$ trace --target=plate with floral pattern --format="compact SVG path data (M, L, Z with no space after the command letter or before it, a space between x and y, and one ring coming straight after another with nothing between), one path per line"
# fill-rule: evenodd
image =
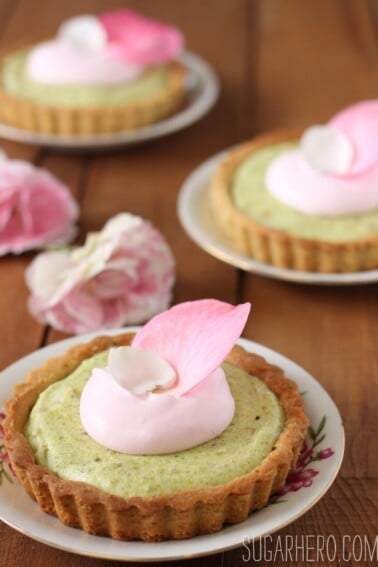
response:
M305 409L311 424L295 471L290 475L282 492L274 496L266 507L254 513L243 523L226 527L218 533L183 540L154 543L138 542L124 542L90 535L78 529L65 526L58 520L41 511L38 505L28 497L12 473L3 443L1 422L4 417L2 408L5 402L12 394L13 386L24 379L26 374L49 358L62 354L72 345L88 341L96 335L92 334L68 339L43 348L21 359L0 373L1 392L0 397L0 519L7 524L25 535L53 547L83 555L111 560L157 562L207 555L235 548L281 529L301 516L319 501L334 481L341 465L344 451L344 431L340 415L333 401L320 384L305 370L284 356L260 344L244 339L238 341L243 347L264 357L271 363L280 366L297 384L305 403ZM127 331L135 331L135 328L110 330L103 334L115 334Z

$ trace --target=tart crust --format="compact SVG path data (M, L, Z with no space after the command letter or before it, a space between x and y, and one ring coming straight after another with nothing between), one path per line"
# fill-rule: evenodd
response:
M78 135L78 136L132 130L148 125L163 119L176 111L185 100L186 92L185 81L187 70L180 62L172 62L167 65L169 70L169 80L165 90L142 101L116 105L108 108L92 106L88 107L64 107L57 105L49 105L21 98L14 96L5 89L0 80L0 119L10 125L30 131L48 134L67 136ZM0 78L2 75L3 63L6 57L13 52L8 51L0 57ZM26 50L29 46L23 46Z
M234 172L244 159L253 152L267 145L299 139L302 131L281 131L259 136L253 140L245 143L230 152L215 172L210 187L210 203L214 216L215 221L222 231L239 251L261 262L274 265L278 267L313 272L331 273L336 272L353 272L378 268L378 234L364 239L342 243L334 243L320 240L299 238L282 231L270 228L253 219L239 210L233 201L231 191Z
M125 540L159 541L169 539L181 539L218 531L226 524L234 524L244 521L251 512L266 505L271 495L282 489L289 473L295 466L308 426L308 420L303 411L303 402L295 384L284 375L281 369L268 363L260 356L249 353L239 346L235 346L226 360L260 378L279 399L285 414L284 427L272 451L258 467L226 484L207 488L182 491L151 498L135 497L124 498L110 494L83 482L63 480L47 468L36 463L31 447L23 433L30 411L41 392L51 384L66 377L85 359L112 346L130 344L133 337L132 333L111 337L99 337L86 344L73 347L60 357L49 360L42 367L32 371L24 382L16 386L13 398L6 403L7 416L3 423L5 431L5 444L13 469L24 488L45 512L57 516L64 524L80 528L89 533Z

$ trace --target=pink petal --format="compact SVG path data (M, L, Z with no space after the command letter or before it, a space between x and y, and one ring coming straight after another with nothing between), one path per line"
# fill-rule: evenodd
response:
M250 310L250 303L235 306L215 300L206 299L190 302L182 303L156 316L137 333L133 341L133 346L153 351L167 360L177 371L179 378L178 385L171 390L171 394L180 395L188 391L213 372L220 366L241 334L247 320Z
M17 160L10 160L0 164L0 255L10 252L17 253L33 248L58 241L64 241L73 236L72 226L78 215L78 207L66 187L49 173Z
M144 65L155 65L164 63L173 59L181 52L184 43L183 36L178 29L143 17L133 11L123 9L105 13L100 16L100 21L107 31L108 43L107 53L111 57L135 64Z
M103 312L101 302L95 297L85 292L85 289L73 289L62 301L62 306L68 315L77 322L77 328L79 328L81 333L94 331L103 327Z
M39 319L42 322L46 322L54 328L63 332L77 334L83 333L84 332L81 324L73 317L67 313L63 304L57 304L56 306L43 312ZM31 301L28 306L31 308Z
M17 201L17 196L10 192L8 192L8 195L5 195L1 187L0 188L0 233L5 230L8 223L11 220L14 208L16 207Z
M352 165L348 172L348 175L357 175L376 166L378 161L377 145L378 129L378 99L360 102L352 105L344 109L337 114L330 120L329 124L338 129L346 135L354 145L355 155Z

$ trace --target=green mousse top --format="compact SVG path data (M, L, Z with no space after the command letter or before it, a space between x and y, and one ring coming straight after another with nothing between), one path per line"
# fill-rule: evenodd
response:
M270 228L279 230L300 238L322 240L336 243L357 240L378 234L378 210L359 214L336 217L319 216L306 214L299 212L280 201L269 192L265 183L265 174L270 163L282 153L295 148L298 144L291 142L285 142L264 147L254 152L243 161L236 170L232 186L232 193L234 202L239 210L253 219ZM302 189L306 192L306 186Z
M55 106L55 105L71 107L110 107L132 103L148 98L166 89L169 73L167 66L160 66L150 70L131 82L114 86L93 86L53 85L39 83L32 80L26 72L26 65L28 49L14 53L6 58L3 65L1 81L4 88L15 97L29 100L42 104Z
M25 434L34 452L38 463L47 467L63 479L81 481L91 484L109 493L125 497L137 496L152 497L183 490L220 485L247 473L260 464L271 451L283 428L284 416L282 408L276 397L260 380L229 364L224 366L236 407L232 422L222 434L212 440L188 450L164 455L138 456L112 451L100 445L88 436L83 427L79 415L79 404L81 392L94 367L106 366L107 352L102 352L85 361L68 377L52 385L41 393L31 412L30 417L25 429Z

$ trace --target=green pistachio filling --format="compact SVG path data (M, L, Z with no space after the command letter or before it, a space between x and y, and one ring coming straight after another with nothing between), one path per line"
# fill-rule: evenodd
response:
M136 79L125 84L109 86L77 86L69 85L65 86L44 84L33 81L26 72L26 63L28 51L23 50L8 56L4 61L1 80L4 88L11 94L17 98L30 100L38 103L71 107L112 107L144 100L160 93L166 89L170 70L165 66L160 66L148 71Z
M298 144L286 142L264 147L254 152L243 161L236 170L232 186L232 195L237 208L253 219L268 227L282 231L300 238L321 240L335 243L352 241L378 234L378 210L360 214L332 217L303 214L286 205L273 196L268 190L265 183L265 174L270 163L282 153L295 148ZM302 189L306 192L306 186Z
M220 485L247 473L260 464L271 451L284 425L284 413L276 397L260 380L229 364L225 364L224 368L236 406L232 422L222 434L212 440L188 450L165 455L147 456L136 456L112 451L100 445L90 438L83 428L79 415L79 404L81 392L94 367L106 366L107 352L102 352L85 361L68 377L52 385L42 392L32 410L25 430L25 434L35 454L37 462L47 467L63 479L86 482L110 493L125 497L135 496L152 497L178 491Z

